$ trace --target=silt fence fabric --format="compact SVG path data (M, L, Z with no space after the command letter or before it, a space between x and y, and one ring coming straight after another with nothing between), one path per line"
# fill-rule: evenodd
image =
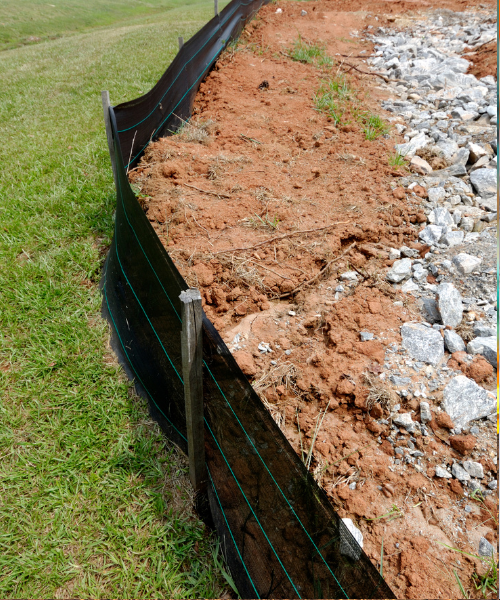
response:
M263 405L210 321L203 317L203 383L205 426L205 449L209 481L207 491L210 511L232 576L242 598L395 598L391 590L333 509L325 493L320 489ZM107 258L102 282L104 311L116 334L118 352L128 365L137 385L148 398L152 413L168 437L187 452L181 356L181 312L179 294L188 287L151 226L128 182L126 169L136 165L149 142L176 130L182 121L189 119L195 95L199 85L229 41L237 37L248 20L262 5L261 1L244 2L234 0L185 44L154 88L144 96L110 109L116 160L117 201L114 238Z

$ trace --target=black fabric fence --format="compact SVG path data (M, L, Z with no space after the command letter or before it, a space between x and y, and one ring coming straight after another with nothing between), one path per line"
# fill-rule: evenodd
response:
M210 510L230 571L242 598L394 598L393 593L346 527L263 405L210 321L203 317L203 385L205 420L205 450L209 482L207 491ZM183 119L189 118L198 86L228 42L237 37L248 20L264 3L260 0L245 2L234 0L185 44L155 87L142 97L110 109L116 164L117 205L114 236L103 274L103 309L116 334L119 353L128 365L137 385L148 398L152 413L168 437L187 452L181 356L181 312L179 294L188 287L155 233L128 183L126 168L136 164L150 141L177 129Z

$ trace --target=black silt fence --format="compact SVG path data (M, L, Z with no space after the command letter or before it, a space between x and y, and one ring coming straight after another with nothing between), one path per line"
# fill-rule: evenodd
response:
M210 321L203 316L203 385L205 420L205 450L209 482L207 490L210 510L228 564L241 598L394 598L393 593L333 509L325 493L320 489L263 405ZM114 236L103 275L103 309L116 334L118 351L128 365L137 385L148 398L152 413L170 439L187 451L181 353L181 310L179 294L188 287L148 221L128 182L126 169L135 165L150 141L177 129L183 119L189 119L197 88L228 42L237 37L248 20L264 3L260 0L245 2L234 0L183 46L167 70L152 90L142 97L109 109L116 164L117 205Z

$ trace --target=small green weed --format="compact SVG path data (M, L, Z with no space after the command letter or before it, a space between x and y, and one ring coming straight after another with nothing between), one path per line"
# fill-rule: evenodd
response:
M354 98L354 93L343 74L324 81L322 85L313 97L314 105L317 111L325 113L337 124L340 123L348 107L348 103Z
M476 590L480 591L485 599L490 595L492 597L498 597L498 566L493 557L491 557L488 562L488 569L485 574L481 575L475 573L471 576Z
M326 53L326 49L324 45L314 44L310 44L302 39L303 38L299 35L298 39L295 41L293 49L288 51L288 56L296 61L309 64L314 64L317 66L325 66L330 67L334 64L332 60Z
M374 140L381 136L388 133L389 129L386 123L377 115L372 114L368 113L360 113L357 118L360 123L361 123L363 131L367 140Z
M262 228L266 229L277 230L279 226L280 220L276 215L271 219L267 214L263 217L256 214L254 216L247 219L245 223L248 226L254 228Z
M404 155L402 155L398 152L394 152L396 153L390 155L388 159L388 163L391 167L398 168L405 165L406 161Z
M395 504L393 504L390 511L378 517L371 519L365 519L368 521L374 521L385 518L387 519L387 523L397 518L401 518L404 517L404 511Z
M476 590L480 591L485 599L491 597L498 598L498 565L493 555L487 558L466 552L438 541L437 543L451 550L473 558L478 559L484 562L486 561L488 566L487 572L481 575L477 573L473 573L472 578ZM464 598L468 598L468 597L455 571L454 571L457 582Z

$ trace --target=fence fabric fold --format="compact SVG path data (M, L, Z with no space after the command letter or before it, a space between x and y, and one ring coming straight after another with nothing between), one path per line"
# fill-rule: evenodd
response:
M319 487L263 405L210 321L203 317L203 386L205 421L205 451L209 481L207 490L210 510L230 571L242 598L394 598L393 593L334 510L323 490ZM117 201L114 236L103 274L103 311L116 333L118 353L129 366L131 376L149 400L151 411L168 437L187 452L181 352L181 311L179 294L188 287L149 222L128 182L127 169L136 165L150 141L176 130L182 121L189 118L197 88L227 44L238 36L245 24L264 2L257 0L247 2L233 0L184 45L157 84L144 96L109 109L116 162Z

